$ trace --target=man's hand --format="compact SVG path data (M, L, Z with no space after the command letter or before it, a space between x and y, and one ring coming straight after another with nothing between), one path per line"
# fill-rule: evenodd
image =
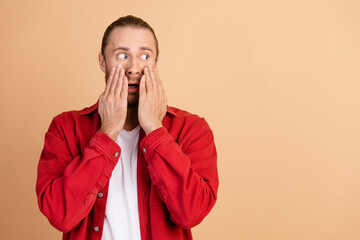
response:
M115 67L112 70L106 84L105 91L100 95L98 111L102 121L102 125L100 129L103 132L115 141L119 133L123 128L125 123L127 112L128 83L124 68L120 64Z
M140 92L138 114L139 122L146 134L148 134L153 131L161 127L162 127L162 121L166 113L166 109L167 103L166 96L157 69L155 69L150 65L144 69L144 74L141 79L140 84Z

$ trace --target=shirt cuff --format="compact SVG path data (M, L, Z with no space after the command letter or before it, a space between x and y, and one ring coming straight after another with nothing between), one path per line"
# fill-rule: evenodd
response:
M100 131L97 131L97 132L93 137L90 142L90 144L94 144L100 152L108 156L112 163L116 165L116 163L117 163L121 153L121 149L119 145L104 133Z
M145 136L141 142L140 146L146 160L147 161L152 154L156 147L162 143L168 141L173 141L172 137L168 132L165 127L162 127L155 130L146 136Z

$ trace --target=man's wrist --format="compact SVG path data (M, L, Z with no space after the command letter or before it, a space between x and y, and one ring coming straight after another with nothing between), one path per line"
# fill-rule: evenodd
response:
M159 124L155 125L148 127L145 129L145 128L143 129L146 134L147 135L156 130L164 126L161 125L163 124Z
M99 132L100 131L103 132L105 134L114 141L116 141L117 135L118 137L118 133L115 131L110 131L106 129L100 128Z

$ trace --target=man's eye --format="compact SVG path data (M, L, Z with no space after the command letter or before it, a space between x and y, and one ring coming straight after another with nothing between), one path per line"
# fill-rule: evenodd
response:
M149 56L150 55L144 54L140 56L140 59L143 60L148 60Z
M123 53L119 54L117 56L118 59L126 59L127 57L127 55Z

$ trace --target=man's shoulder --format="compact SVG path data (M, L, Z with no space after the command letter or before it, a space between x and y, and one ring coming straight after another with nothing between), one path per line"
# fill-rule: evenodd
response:
M212 131L209 125L204 118L200 116L178 108L168 106L167 110L167 114L163 122L163 125L172 136L177 142L184 146L188 146L195 141L199 139L209 137L209 139L213 139Z
M202 118L196 114L190 112L176 107L171 106L167 106L167 112L169 116L177 118L181 118L188 119L186 118L193 119L197 119Z
M188 111L178 108L170 106L168 106L167 109L167 116L172 122L176 122L184 126L193 127L197 127L201 128L206 127L204 128L209 128L209 126L205 119L197 114L192 113Z
M64 122L64 121L68 122L69 121L77 121L80 119L85 119L92 118L96 117L97 111L97 107L98 103L97 103L93 105L79 110L73 110L65 111L55 116L54 119L56 121Z

